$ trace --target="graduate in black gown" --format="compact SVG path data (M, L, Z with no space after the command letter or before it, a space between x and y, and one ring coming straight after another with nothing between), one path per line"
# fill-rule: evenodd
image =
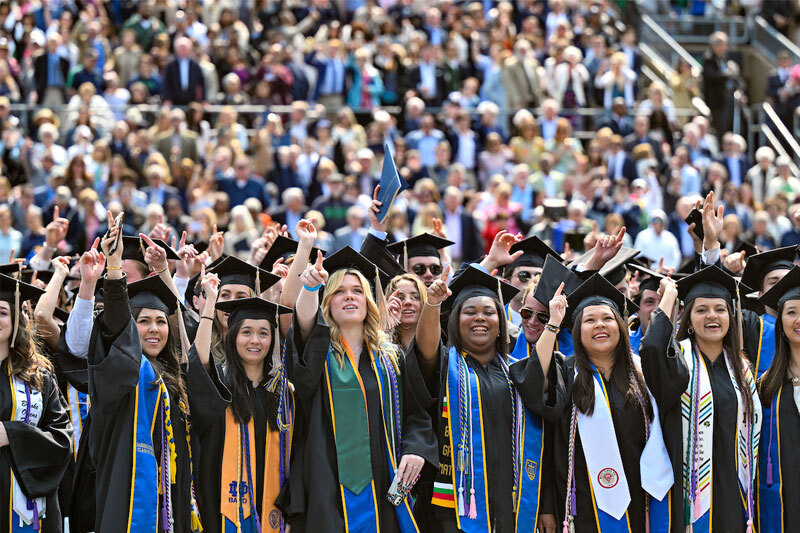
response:
M761 410L753 374L741 348L741 331L737 314L737 281L714 265L680 280L677 285L680 297L684 304L677 335L669 316L660 311L655 311L640 348L644 376L658 403L675 475L676 487L672 494L680 513L675 519L697 532L721 531L743 533L754 516L753 506L756 448L761 428Z
M47 533L62 531L62 518L57 491L72 458L71 424L53 372L53 366L37 345L36 335L22 309L23 302L42 296L44 291L4 275L0 274L0 383L0 502L0 531L27 532L40 531Z
M559 524L581 532L626 531L677 532L680 528L670 526L669 494L674 479L658 416L657 406L632 355L624 316L638 308L603 277L596 273L566 298L558 289L549 304L549 322L536 345L536 356L528 374L542 397L537 404L541 414L554 424L555 435L553 444L556 512ZM553 350L555 338L562 324L571 324L574 341L574 356L569 358Z
M97 317L89 349L89 387L92 423L87 444L97 472L96 497L97 514L95 532L133 531L147 533L170 531L185 533L202 530L194 494L194 472L189 416L219 402L219 398L209 398L209 390L216 390L221 397L225 387L198 386L199 394L193 387L210 378L196 357L183 358L177 339L179 335L169 319L179 308L177 293L168 271L166 251L147 238L146 262L157 274L127 286L122 268L122 244L111 254L118 232L109 213L110 232L101 244L107 260L107 272L104 282L104 311ZM187 382L186 373L193 375Z
M776 339L773 358L770 367L759 381L759 394L762 404L763 420L759 459L759 470L757 504L757 532L790 531L800 523L800 506L795 504L800 501L800 456L797 452L800 445L800 267L796 266L759 299L762 304L777 311L778 317L775 325Z
M437 414L436 427L439 438L439 467L436 474L430 506L423 510L428 531L447 532L491 532L534 531L545 508L541 470L545 467L543 434L541 419L528 412L524 379L527 357L517 362L508 355L508 326L503 303L516 295L517 289L476 266L467 266L447 287L447 272L431 284L418 326L416 339L407 355L407 368L415 383L427 385L418 394L429 410L433 404ZM440 324L440 308L443 304L449 313L447 324L448 346L443 345Z
M285 531L285 522L275 503L281 488L287 479L293 417L293 401L281 355L281 341L277 324L278 314L291 313L290 309L260 298L248 298L218 303L215 308L228 314L229 329L224 340L227 362L222 379L231 394L231 401L224 410L193 417L200 442L199 502L205 531L209 533L235 531L247 533ZM211 328L219 281L215 274L207 274L201 283L207 299L201 317L194 348L207 371L214 376L223 369L210 358Z
M293 323L287 343L287 357L293 357L289 378L294 385L298 411L303 413L303 422L296 425L294 439L302 445L294 448L290 474L290 505L287 511L292 532L341 532L347 530L375 530L405 533L418 530L412 515L409 498L395 508L386 498L396 471L406 487L413 486L426 462L436 464L436 443L429 416L416 400L404 369L405 362L398 348L391 344L381 328L381 318L369 283L381 274L374 265L350 247L346 247L323 261L321 255L300 275L303 286L297 301ZM321 303L318 290L325 290Z

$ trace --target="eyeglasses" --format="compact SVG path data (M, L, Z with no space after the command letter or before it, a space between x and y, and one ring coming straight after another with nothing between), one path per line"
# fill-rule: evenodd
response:
M524 307L520 309L519 313L523 320L527 320L531 318L535 315L537 320L543 324L547 324L550 318L548 314L544 312L534 312L532 309Z
M533 273L529 271L519 271L518 273L517 271L517 276L520 282L523 283L527 283L532 279L533 275Z
M415 264L412 269L413 273L418 276L423 276L427 270L430 270L430 273L435 276L441 275L443 271L443 266L436 264L429 265L419 264Z

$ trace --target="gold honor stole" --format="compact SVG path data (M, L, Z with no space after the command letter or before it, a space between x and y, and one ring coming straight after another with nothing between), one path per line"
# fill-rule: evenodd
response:
M379 502L386 495L377 493L372 471L366 393L350 346L342 339L346 354L343 367L339 365L330 346L325 366L325 377L336 448L338 473L345 529L347 533L380 533ZM388 353L371 351L363 354L370 357L370 365L374 373L380 392L383 427L375 429L384 431L389 478L394 478L399 459L396 454L401 450L402 424L401 392L398 369ZM419 533L409 502L406 498L401 505L395 508L396 516L402 533Z

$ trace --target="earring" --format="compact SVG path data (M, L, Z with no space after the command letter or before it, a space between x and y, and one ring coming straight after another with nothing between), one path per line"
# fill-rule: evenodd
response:
M688 334L693 335L694 335L695 331L694 330L690 325L689 328L687 330Z

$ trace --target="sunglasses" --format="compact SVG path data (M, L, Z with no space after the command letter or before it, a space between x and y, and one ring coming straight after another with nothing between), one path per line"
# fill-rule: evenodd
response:
M427 270L430 270L430 273L435 276L439 276L443 271L443 266L435 264L431 265L417 264L412 268L413 273L418 276L423 276Z
M535 315L538 321L543 324L547 324L550 318L548 314L544 312L534 312L532 309L524 307L520 309L519 313L523 320L528 320Z
M532 279L533 275L533 273L529 271L519 271L516 275L521 283L523 283L527 284Z

